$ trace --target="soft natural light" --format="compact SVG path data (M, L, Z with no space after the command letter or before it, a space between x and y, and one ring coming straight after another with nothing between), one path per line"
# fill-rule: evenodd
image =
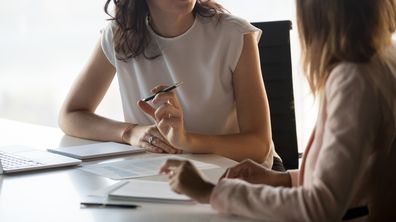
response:
M0 26L2 30L0 40L0 118L5 118L57 127L57 115L60 107L73 81L88 59L90 53L100 36L100 29L105 25L107 17L103 11L105 1L89 0L80 1L74 0L32 0L12 1L0 0ZM294 0L250 0L246 1L236 0L221 0L221 2L231 13L251 21L291 20L294 24L291 36L296 115L299 144L299 149L302 150L315 120L316 110L299 67L300 57L295 20ZM99 108L99 113L108 117L120 120L123 119L122 109L116 81L112 86Z

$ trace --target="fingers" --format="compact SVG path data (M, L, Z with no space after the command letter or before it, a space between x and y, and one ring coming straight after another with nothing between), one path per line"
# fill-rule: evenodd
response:
M180 172L185 168L187 169L194 168L194 167L191 162L187 160L169 159L161 166L161 167L159 172L162 173L168 174L169 179L171 179L174 177L179 177Z
M147 140L143 139L142 138L139 142L139 147L141 147L145 149L146 151L154 153L164 153L164 150L160 148L150 144Z
M240 163L232 167L228 168L225 172L220 178L219 180L226 178L241 178L245 177L247 172L249 171L249 167L253 164L255 164L253 161L249 160L245 160Z
M168 104L177 105L174 92L168 92L166 93L161 93L157 95L156 96L153 100L153 104L157 105L158 104ZM156 108L155 108L148 103L142 100L137 101L137 105L141 110L155 119L155 114ZM162 86L157 87L159 88L155 88L153 89L154 91L158 91L162 89Z
M166 119L162 119L158 124L158 127L167 131L171 130L171 128L175 130L177 130L180 124L181 124L181 120L178 118L164 118ZM170 142L172 142L171 140Z
M172 117L179 118L182 116L181 111L177 109L177 108L172 105L166 103L157 108L157 109L154 114L156 121L158 122L165 118L170 118Z
M179 181L178 180L173 178L173 179L170 180L169 183L171 190L178 194L182 194L181 190L180 189Z
M188 196L194 200L200 203L209 203L211 193L212 193L214 186L213 184L207 181L201 173L190 161L169 159L166 162L162 168L161 167L162 172L168 172L169 182L171 189L175 192L184 194Z
M146 151L154 153L163 153L178 154L182 153L182 151L174 148L162 141L157 138L153 138L151 143L147 140L143 140L140 142L139 147L141 147L145 149Z
M152 103L155 107L151 106L150 104L139 100L137 104L142 111L149 115L153 118L158 129L161 135L156 136L160 140L154 139L150 139L150 144L145 146L150 148L151 145L161 148L165 152L174 154L183 152L173 147L181 147L180 142L183 138L185 132L183 122L183 111L180 107L178 99L175 93L171 91L167 92L162 92L160 91L167 87L163 85L159 85L152 89L152 92L157 94L152 101Z
M240 168L242 167L238 166L233 166L235 167L228 168L220 178L219 181L225 178L238 178L240 174L241 169Z
M149 115L153 118L155 119L155 108L150 105L147 102L140 100L137 103L138 107L144 112Z
M166 88L168 87L164 85L159 85L155 87L154 87L151 91L156 94L153 100L152 99L152 103L156 105L158 104L169 103L173 105L178 106L178 103L176 98L176 94L174 91L162 92L160 91Z
M178 153L178 150L172 147L168 144L166 143L162 140L157 137L153 137L155 138L153 139L151 145L155 146L156 147L161 148L164 152L174 154Z
M178 107L178 102L177 104L176 96L175 92L171 91L167 92L162 92L156 95L152 101L152 103L156 105L159 104L167 103Z
M151 145L153 145L160 148L166 152L166 153L177 154L181 153L181 150L175 148L169 144L169 143L163 136L159 131L157 127L153 127L148 133L153 136L154 136L154 140L153 138Z
M173 159L168 159L160 169L160 173L164 173L168 175L169 183L170 186L173 191L177 193L183 193L182 190L181 178L183 173L188 165L192 165L189 161Z
M229 172L230 168L229 168L220 176L219 181L225 178L227 178L227 176Z
M138 107L144 112L149 115L157 121L160 121L162 118L171 116L180 117L182 116L182 112L179 107L180 107L178 100L176 96L175 92L171 91L169 92L164 92L157 94L153 100L152 99L152 104L156 105L160 105L156 108L152 106L148 103L144 101L141 100L137 102ZM152 93L157 93L161 90L167 87L163 85L159 85L152 89Z
M180 166L185 162L188 162L184 160L170 159L169 159L161 166L160 170L160 174L161 173L169 174L171 171Z
M168 86L161 84L160 84L156 86L152 89L151 90L152 93L157 93L162 90L166 88Z
M144 134L139 140L139 146L146 149L147 151L157 153L169 153L176 154L181 152L177 149L171 146L158 130L156 126L152 126L146 130Z
M141 137L139 142L139 146L145 149L146 151L156 153L166 153L166 152L163 148L163 147L157 145L155 145L160 143L159 141L160 139L156 137L148 135L143 137Z

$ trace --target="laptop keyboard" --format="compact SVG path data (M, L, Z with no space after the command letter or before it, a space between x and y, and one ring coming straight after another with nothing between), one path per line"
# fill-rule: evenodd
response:
M11 154L2 152L0 150L0 157L3 170L9 170L25 168L35 166L42 166L43 164L36 161L31 160L26 158Z

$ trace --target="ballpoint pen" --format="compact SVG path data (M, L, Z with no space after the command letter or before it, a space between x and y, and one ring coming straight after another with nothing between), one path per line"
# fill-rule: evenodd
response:
M146 102L151 100L155 98L154 97L158 94L162 92L168 92L172 90L181 85L182 85L183 82L181 81L179 82L177 82L167 87L152 95L144 99L141 99Z
M111 207L128 208L135 208L139 207L138 205L126 203L116 203L118 204L113 203L109 203L93 202L81 202L80 204L85 206L87 207L91 206L100 207Z

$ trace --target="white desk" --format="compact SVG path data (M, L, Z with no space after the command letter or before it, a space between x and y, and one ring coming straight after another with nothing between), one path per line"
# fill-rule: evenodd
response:
M81 171L78 167L69 167L65 168L40 171L34 171L21 174L0 175L0 222L28 222L32 221L43 222L49 221L53 222L62 221L78 222L103 221L109 222L126 221L137 221L141 222L148 221L158 222L165 221L173 222L184 221L202 221L206 222L219 221L250 221L245 218L221 215L216 212L208 205L182 205L142 203L140 208L134 209L108 208L80 208L80 200L93 191L116 183L116 181ZM60 129L22 123L0 119L0 145L27 145L42 149L46 149L50 147L58 147L83 144L94 142L65 136ZM211 180L215 180L221 175L225 168L236 163L226 158L214 155L186 155L186 157L209 163L214 163L224 168L220 169L212 169L205 172ZM138 158L160 154L139 154L126 157L119 157L119 159ZM156 180L166 180L163 176L145 178ZM87 162L83 164L91 164L102 160L97 160L93 162Z

